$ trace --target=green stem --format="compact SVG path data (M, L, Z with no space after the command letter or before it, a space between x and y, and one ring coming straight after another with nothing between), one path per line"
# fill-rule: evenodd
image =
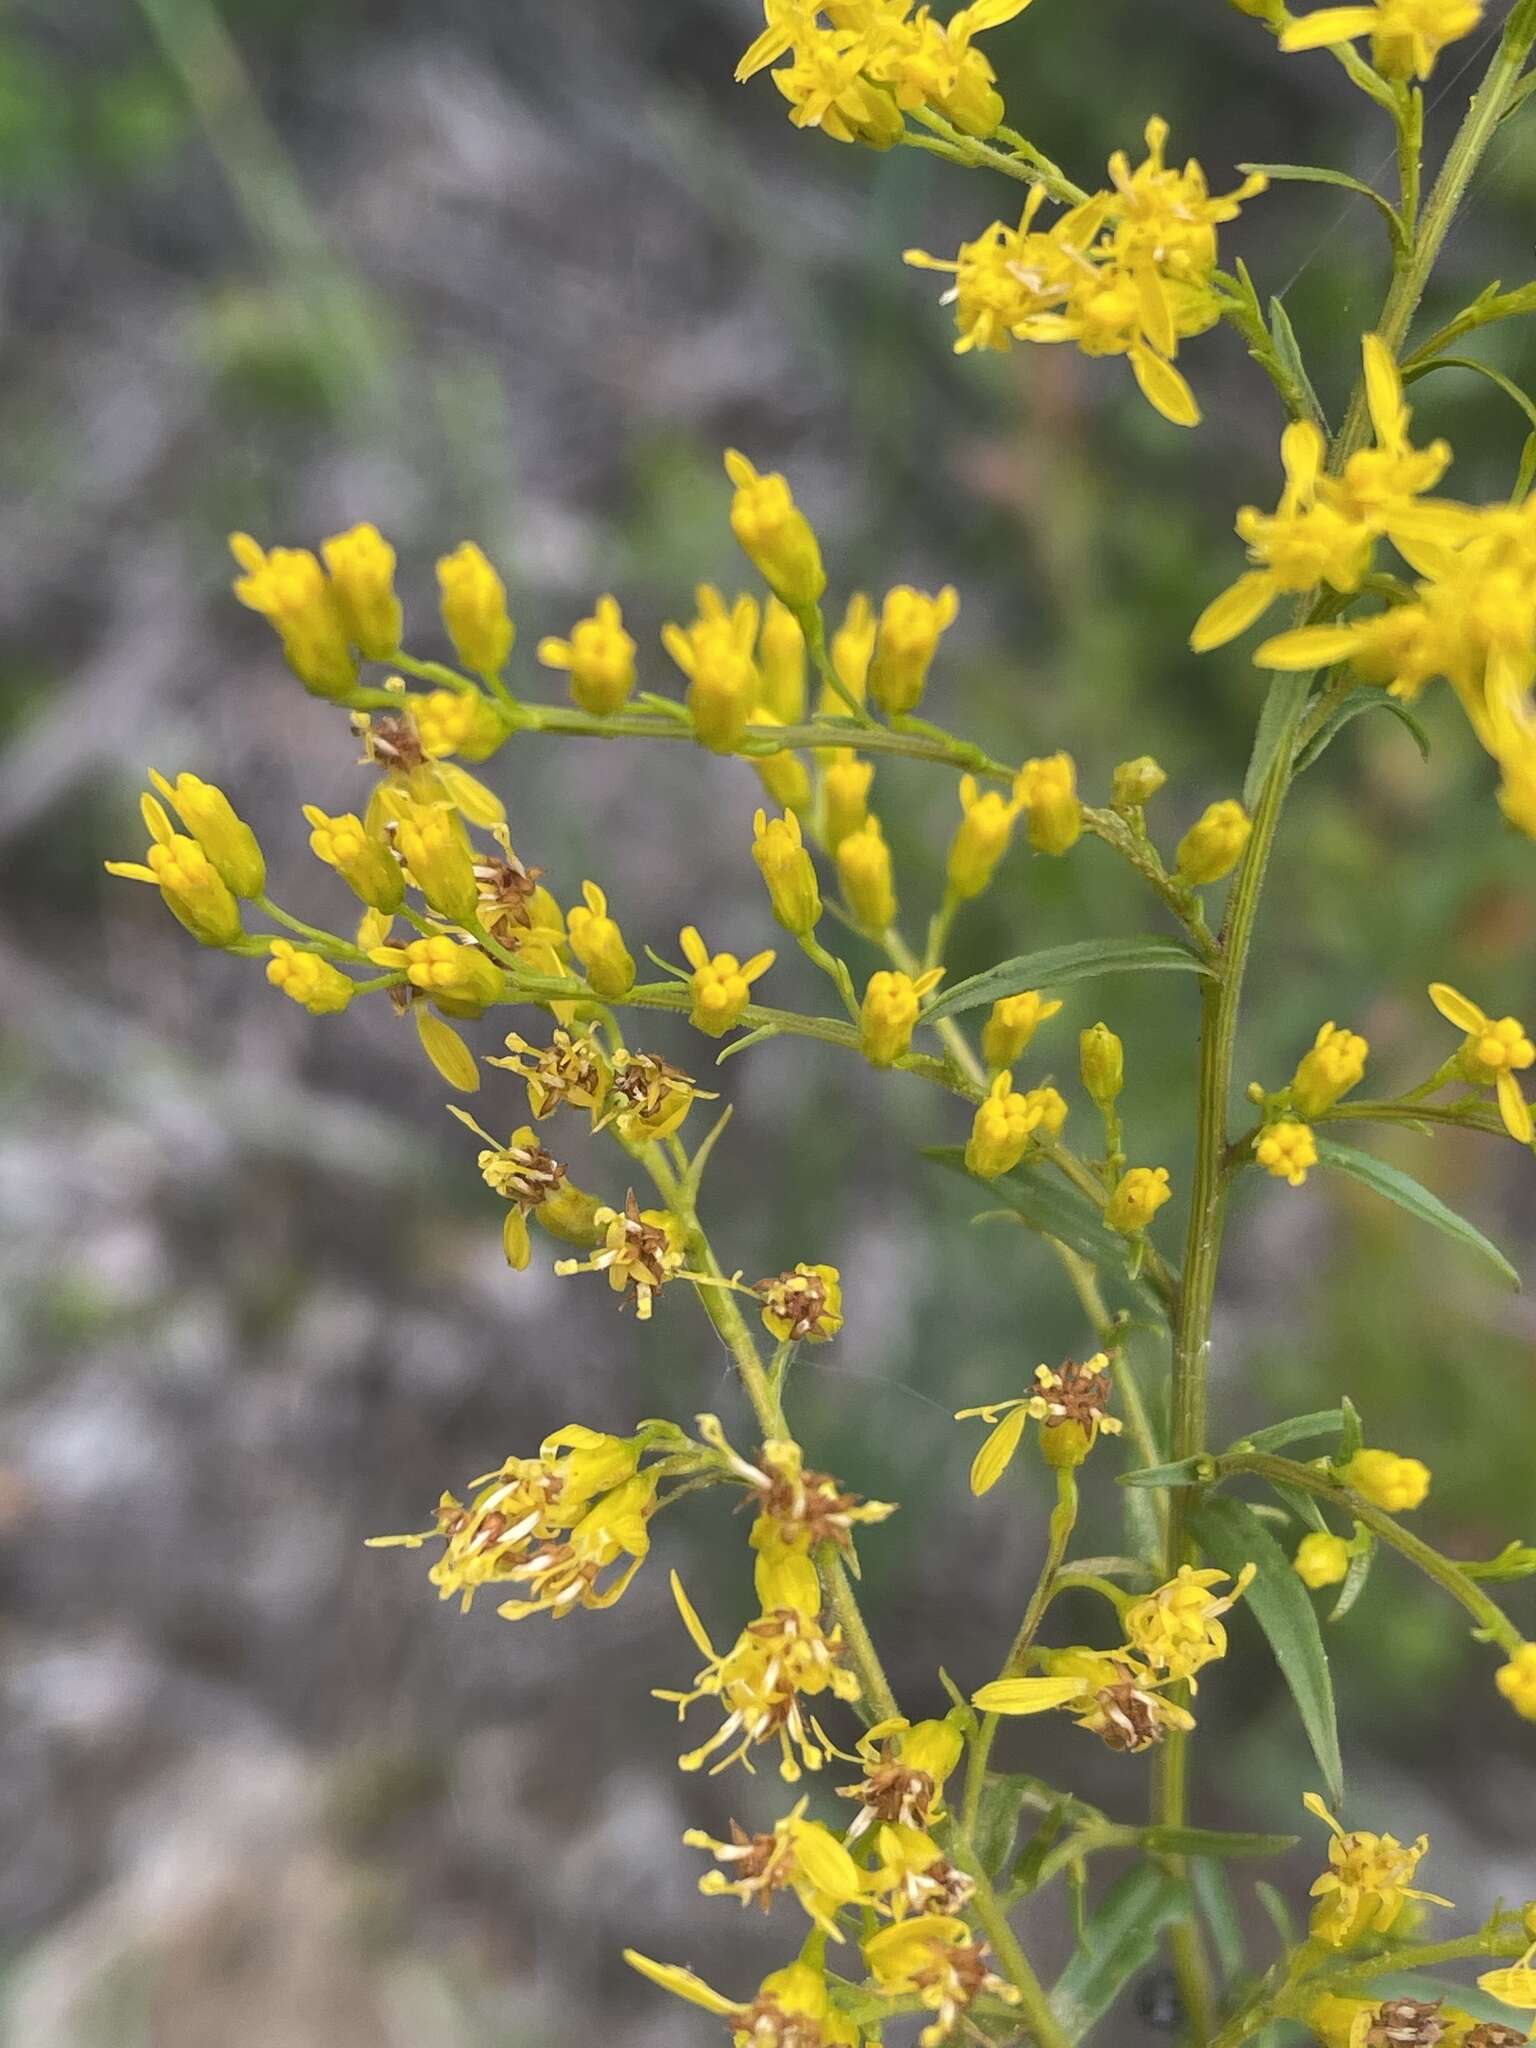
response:
M1314 1467L1262 1453L1233 1453L1215 1460L1218 1478L1246 1474L1303 1489L1370 1528L1380 1541L1396 1551L1465 1608L1483 1632L1512 1656L1525 1639L1499 1606L1458 1565L1402 1525L1399 1519Z
M1072 2039L1055 2016L1043 1986L1012 1928L967 1832L952 1827L951 1840L956 1862L971 1878L976 1887L971 1906L1007 1977L1019 1993L1019 2009L1039 2048L1073 2048Z
M256 900L257 906L263 913L288 930L309 940L340 957L355 962L368 963L368 955L353 944L338 935L303 922L280 908L271 898L264 895Z

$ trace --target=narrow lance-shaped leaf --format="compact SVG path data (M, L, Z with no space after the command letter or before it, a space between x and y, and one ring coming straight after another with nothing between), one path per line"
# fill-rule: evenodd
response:
M1343 729L1361 715L1378 710L1390 713L1410 732L1424 761L1429 761L1431 750L1430 737L1423 725L1398 699L1392 697L1383 689L1363 684L1343 699L1296 757L1293 771L1298 774L1311 767Z
M1505 1254L1480 1231L1412 1177L1370 1155L1326 1138L1317 1138L1319 1163L1345 1174L1388 1199L1422 1222L1428 1223L1483 1258L1511 1287L1520 1289L1520 1276Z
M1283 1549L1247 1504L1229 1497L1205 1500L1190 1519L1194 1536L1214 1563L1236 1576L1249 1562L1257 1568L1246 1599L1268 1640L1291 1692L1334 1805L1341 1801L1343 1781L1335 1705L1327 1659L1315 1610Z
M960 982L938 996L924 1011L924 1021L933 1021L990 1005L993 1001L1033 989L1057 989L1077 981L1111 973L1169 971L1211 974L1211 968L1191 948L1171 939L1139 938L1070 943L1014 958Z
M997 1203L1012 1212L1036 1230L1071 1247L1095 1263L1123 1270L1125 1254L1124 1241L1106 1228L1094 1206L1070 1188L1057 1185L1026 1167L984 1184ZM924 1149L924 1156L973 1180L965 1168L963 1147L933 1147Z
M1161 1928L1188 1910L1189 1887L1154 1865L1141 1865L1117 1881L1085 1924L1079 1949L1051 1990L1050 2003L1064 2032L1073 2043L1079 2040L1112 2005L1127 1983L1155 1955Z
M1297 1441L1335 1435L1344 1421L1341 1408L1331 1408L1290 1418L1248 1433L1229 1447L1233 1450L1275 1451Z

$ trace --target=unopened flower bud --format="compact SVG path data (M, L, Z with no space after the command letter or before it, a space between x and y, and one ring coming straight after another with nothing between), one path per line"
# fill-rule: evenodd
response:
M1111 795L1111 808L1121 813L1141 808L1166 784L1166 773L1153 757L1145 755L1119 764L1114 771Z
M318 858L334 868L361 901L373 909L389 914L398 909L403 897L404 882L400 864L383 841L368 830L356 814L329 815L315 805L305 805L304 815L311 828L310 847Z
M1252 821L1236 800L1229 799L1211 804L1180 841L1176 853L1177 874L1185 881L1200 887L1221 880L1235 868L1248 842L1252 829Z
M750 1002L750 985L769 969L775 958L773 951L762 951L743 963L732 953L711 954L697 929L691 926L680 933L680 944L692 971L691 979L692 1007L689 1019L696 1028L717 1037L734 1028Z
M1019 1164L1040 1121L1040 1107L1012 1089L1012 1073L1005 1071L996 1075L987 1097L978 1106L965 1152L965 1168L976 1177L990 1180L1008 1172Z
M811 803L811 783L809 770L802 756L787 748L771 754L753 754L752 764L767 793L786 811L801 813L808 811ZM765 704L759 703L752 711L749 722L755 726L773 727L783 723Z
M401 607L394 590L396 551L373 524L365 522L322 542L321 552L349 639L368 660L385 660L399 648L403 623Z
M1350 1545L1345 1539L1331 1532L1313 1530L1303 1538L1293 1558L1293 1570L1310 1589L1317 1590L1341 1582L1347 1574L1352 1554Z
M788 931L800 937L813 931L821 915L822 905L814 862L804 845L799 821L794 813L769 821L761 808L755 813L753 855L765 882L776 919Z
M860 1048L872 1065L889 1067L909 1050L912 1034L920 1014L922 998L937 986L944 970L935 967L915 979L901 972L879 971L872 975L867 985L860 1013Z
M472 850L461 817L451 805L423 803L397 795L392 804L396 844L411 878L431 908L455 923L468 923L477 913L479 894Z
M413 698L412 709L423 753L436 761L454 754L475 763L486 760L504 744L513 728L506 710L478 692L444 689Z
M850 749L831 750L821 776L821 836L834 856L845 838L862 828L868 815L868 798L875 772L873 763L860 758Z
M934 597L903 584L890 590L885 598L868 677L869 692L883 711L895 717L912 711L921 699L940 638L957 615L960 601L953 587L947 586Z
M1300 1115L1309 1119L1321 1116L1362 1079L1369 1050L1367 1039L1329 1021L1320 1029L1312 1048L1300 1061L1291 1085L1292 1100Z
M1025 763L1015 782L1015 798L1028 812L1028 837L1036 851L1057 856L1066 854L1081 836L1084 809L1076 793L1076 768L1071 756L1064 752Z
M621 609L612 595L599 596L592 615L576 622L567 641L549 636L540 641L537 652L541 664L569 672L571 696L578 707L594 716L612 716L624 708L636 681L636 643L623 626Z
M962 777L960 794L963 816L949 850L946 879L951 894L963 901L978 897L990 883L998 865L1010 846L1019 805L994 791L981 793L973 776Z
M415 940L403 947L376 947L369 956L377 965L404 970L409 985L422 991L451 1015L474 1018L503 995L506 980L502 972L478 947L460 942L445 933Z
M604 1001L618 1001L635 985L636 963L626 948L619 924L608 913L606 896L597 884L587 880L583 885L584 906L572 907L566 922L571 949L585 969L586 978L593 991Z
M350 977L317 954L303 951L287 940L275 939L271 943L266 975L268 982L316 1016L334 1014L344 1011L354 996L356 986Z
M843 838L837 849L836 859L843 890L856 920L865 930L883 933L894 922L897 910L890 852L882 833L878 817L870 813L862 827Z
M1104 1221L1112 1228L1129 1236L1145 1231L1158 1209L1171 1198L1170 1174L1166 1168L1134 1167L1124 1174L1111 1194L1105 1210Z
M1103 1110L1117 1101L1123 1086L1124 1064L1123 1042L1103 1021L1080 1033L1080 1059L1083 1084L1091 1099Z
M1258 1164L1274 1177L1286 1180L1293 1187L1301 1186L1318 1158L1315 1136L1307 1123L1291 1118L1281 1118L1263 1127L1254 1140L1254 1153Z
M729 449L724 458L727 474L736 487L730 513L731 528L738 542L773 591L786 605L801 611L817 603L826 587L826 577L815 532L796 504L786 478L780 473L761 475L741 452Z
M148 777L161 796L174 806L187 830L236 897L258 899L265 891L266 871L261 849L252 828L238 817L222 790L186 771L179 774L174 785L152 768Z
M147 792L141 798L141 813L152 840L144 862L106 862L107 871L119 877L150 883L159 888L166 907L200 944L222 949L243 937L239 905L229 886L196 840L175 832L163 805Z
M764 705L781 724L796 724L803 719L806 706L806 650L803 632L795 616L778 596L771 596L763 611L757 651Z
M1063 1006L1060 1000L1044 1000L1038 991L1030 990L994 1002L982 1032L982 1053L987 1066L995 1071L1011 1067L1031 1042L1039 1025L1058 1013Z
M346 697L357 684L357 668L336 594L317 557L307 549L275 548L267 552L248 534L234 533L228 542L242 573L233 583L234 594L241 603L265 616L281 639L284 655L294 673L313 694L332 700Z
M1431 1475L1429 1468L1419 1460L1377 1448L1361 1448L1339 1471L1339 1478L1373 1504L1391 1513L1410 1511L1421 1506L1430 1491Z
M467 540L436 563L442 624L462 664L475 675L498 676L504 667L514 646L516 630L508 611L504 582L479 545Z

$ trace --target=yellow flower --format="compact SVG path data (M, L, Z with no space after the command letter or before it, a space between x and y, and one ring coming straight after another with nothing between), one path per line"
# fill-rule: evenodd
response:
M728 754L739 744L761 690L753 656L760 610L755 600L743 594L728 612L720 592L711 585L700 585L696 592L698 615L686 629L671 622L663 626L661 637L666 650L689 681L687 704L699 742L714 751Z
M762 1302L761 1316L765 1328L780 1343L806 1341L817 1343L831 1340L843 1326L841 1283L839 1270L829 1264L799 1264L775 1278L760 1280L754 1290Z
M1135 1167L1124 1174L1111 1194L1105 1210L1105 1221L1111 1228L1129 1235L1137 1234L1146 1228L1159 1208L1172 1197L1168 1169Z
M780 724L793 725L803 720L806 707L806 651L803 632L793 612L777 597L772 595L763 610L757 649L757 662L762 684L763 705Z
M1283 592L1304 593L1324 582L1343 594L1358 590L1370 566L1374 538L1369 527L1339 507L1323 488L1324 439L1311 421L1295 421L1285 428L1280 446L1285 483L1276 511L1270 516L1249 505L1238 512L1235 526L1255 566L1206 607L1190 633L1190 646L1197 652L1210 651L1243 633Z
M1144 755L1118 764L1113 773L1111 799L1112 808L1120 812L1140 810L1166 784L1167 775L1153 757Z
M982 1053L988 1067L994 1071L1011 1067L1031 1042L1039 1026L1061 1011L1062 1001L1044 999L1038 991L1030 990L994 1001L982 1032Z
M735 1027L751 999L751 985L771 967L776 956L772 950L760 952L742 963L733 953L712 954L695 927L689 926L680 933L680 945L693 972L690 981L692 996L691 1023L698 1029L717 1038Z
M909 1050L912 1034L920 1016L922 1000L937 986L945 970L933 967L914 979L904 972L878 971L869 978L860 1011L860 1048L867 1060L879 1067L890 1067Z
M1536 1049L1524 1025L1512 1016L1493 1021L1475 1003L1445 983L1434 983L1429 990L1431 1000L1446 1019L1467 1035L1457 1060L1463 1077L1474 1087L1494 1087L1507 1132L1520 1143L1530 1144L1535 1134L1531 1110L1514 1075L1536 1064Z
M1112 1105L1122 1092L1124 1073L1124 1049L1121 1039L1101 1021L1080 1034L1080 1068L1084 1086L1091 1099L1102 1108Z
M289 941L274 938L270 943L270 957L266 970L267 981L315 1016L335 1014L345 1010L355 994L355 985L351 978L316 953L301 950Z
M264 857L252 828L239 818L222 790L187 771L180 773L173 784L152 768L148 777L155 790L178 812L184 825L236 898L257 899L264 893L266 876Z
M867 1500L845 1490L833 1476L805 1467L803 1449L789 1438L764 1441L756 1462L745 1457L730 1444L717 1417L705 1413L696 1419L702 1439L723 1456L731 1472L748 1486L757 1499L758 1513L749 1538L753 1549L773 1566L788 1558L809 1559L815 1547L828 1543L851 1552L854 1526L882 1522L896 1511L894 1504ZM805 1588L805 1598L769 1599L759 1581L764 1609L790 1604L814 1612L821 1598L816 1583L801 1578L791 1581Z
M1364 1448L1357 1452L1338 1472L1339 1479L1375 1505L1391 1513L1400 1513L1418 1508L1429 1494L1431 1471L1421 1461L1382 1449Z
M800 1961L765 1977L754 2000L740 2004L725 1997L692 1972L680 1966L659 1963L627 1948L623 1957L634 1970L663 1989L728 2021L736 2048L859 2048L859 2029L831 2006L827 1980L821 1968Z
M1536 1722L1536 1643L1525 1642L1512 1653L1508 1662L1495 1673L1495 1682L1500 1693L1522 1717Z
M1056 1466L1081 1463L1100 1433L1119 1434L1122 1423L1108 1414L1110 1359L1103 1351L1080 1363L1068 1360L1059 1368L1037 1366L1033 1394L956 1411L955 1420L981 1418L994 1428L976 1455L970 1471L970 1489L977 1498L991 1490L1011 1462L1022 1439L1026 1422L1033 1417L1041 1426L1042 1444L1048 1463Z
M995 791L981 793L974 777L965 775L960 784L962 820L950 845L947 867L948 891L959 900L972 900L989 886L999 862L1008 851L1020 805L1016 798L1011 802Z
M959 613L958 593L949 585L933 597L904 584L890 589L885 598L868 677L869 692L889 716L901 716L915 709L921 699L940 638Z
M457 754L474 763L486 760L504 744L512 728L503 710L477 691L443 689L414 697L411 706L423 752L432 760Z
M526 1270L532 1253L525 1217L558 1194L566 1180L566 1168L538 1143L530 1126L516 1129L504 1146L463 1110L450 1103L448 1112L484 1141L486 1147L477 1156L477 1165L488 1187L511 1204L502 1235L507 1262L516 1270Z
M147 793L141 798L140 810L151 839L144 863L109 861L103 864L110 875L155 884L172 915L200 944L223 949L244 936L238 901L228 884L197 840L175 832L162 805Z
M1301 1540L1292 1562L1294 1571L1310 1589L1317 1590L1340 1582L1346 1577L1353 1552L1345 1539L1330 1532L1312 1530Z
M1286 1117L1265 1125L1254 1138L1254 1154L1259 1164L1272 1176L1285 1180L1293 1187L1301 1186L1318 1159L1315 1137L1309 1124Z
M1177 875L1187 883L1199 886L1209 885L1224 878L1238 863L1251 835L1252 822L1237 800L1228 799L1211 804L1180 841L1176 850Z
M419 890L431 908L458 925L474 919L480 900L473 853L461 815L447 803L421 803L396 793L389 806L394 842L412 884Z
M1068 1107L1064 1098L1053 1086L1047 1085L1027 1090L1024 1099L1030 1113L1038 1113L1038 1128L1049 1137L1057 1137L1065 1124L1068 1114Z
M782 747L772 753L754 753L751 757L752 765L769 796L787 812L803 813L809 811L812 796L810 772L802 756L787 748ZM758 703L749 715L752 727L772 729L782 725L782 721L763 703Z
M508 1069L526 1081L530 1113L539 1120L564 1103L588 1109L595 1128L609 1092L611 1073L607 1062L595 1040L585 1035L573 1039L564 1028L555 1030L549 1047L538 1049L514 1032L505 1039L509 1057L491 1059L491 1064Z
M877 1838L877 1861L868 1882L876 1896L876 1907L897 1920L922 1913L954 1914L964 1909L975 1894L975 1882L949 1862L931 1836L921 1829L888 1822L880 1827Z
M865 38L853 30L812 28L794 46L791 63L772 71L773 82L790 106L790 120L798 127L817 127L835 141L888 149L898 143L906 126L891 93L869 82L864 75L870 53Z
M1402 1844L1393 1836L1360 1831L1346 1832L1316 1793L1309 1793L1303 1802L1308 1811L1325 1822L1334 1836L1329 1849L1330 1868L1314 1882L1310 1893L1318 1902L1311 1914L1311 1933L1336 1948L1349 1945L1368 1933L1389 1934L1408 1899L1449 1907L1449 1900L1412 1888L1411 1881L1430 1843L1422 1833L1411 1846Z
M842 623L831 636L830 655L833 669L847 694L862 704L867 694L868 676L878 629L870 600L864 592L855 592L848 601ZM845 700L824 680L818 703L818 715L822 717L846 717L849 711Z
M1536 1945L1532 1945L1516 1965L1482 1974L1476 1980L1480 1988L1502 2002L1517 2008L1536 2009Z
M1082 833L1083 807L1076 793L1076 767L1071 755L1061 752L1049 757L1027 761L1015 781L1014 793L1017 803L1028 811L1028 836L1035 851L1060 856L1070 850Z
M695 1828L683 1835L685 1846L709 1850L723 1868L705 1872L698 1885L704 1896L727 1896L768 1909L775 1892L791 1888L813 1923L836 1942L844 1939L835 1922L836 1911L863 1896L864 1878L845 1846L824 1826L805 1817L808 1798L801 1797L789 1814L777 1821L770 1832L751 1835L732 1822L732 1841L722 1842Z
M732 448L724 456L725 471L735 487L730 516L732 530L738 542L778 598L793 609L804 610L817 604L826 587L826 577L816 536L804 514L798 508L786 478L780 473L760 474L745 456Z
M598 597L593 614L576 622L568 640L545 636L537 648L538 660L545 666L569 672L571 696L578 707L597 717L619 713L628 700L636 680L636 643L623 626L621 608L611 594Z
M513 650L516 628L508 612L504 582L481 548L474 542L466 541L436 564L442 624L463 665L474 673L488 677L499 676Z
M1483 0L1375 0L1375 4L1326 7L1311 15L1290 20L1279 38L1279 49L1289 53L1334 45L1366 35L1372 37L1372 61L1384 76L1394 79L1429 79L1441 49L1475 31L1482 19Z
M836 860L842 888L853 916L864 930L882 934L894 923L897 910L891 857L878 817L871 812L857 830L851 830L837 843Z
M1017 2005L1020 1995L1017 1988L996 1976L987 1966L985 1946L973 1940L966 1922L952 1915L927 1913L899 1920L866 1937L862 1944L865 1961L880 1990L892 1995L915 1992L936 2018L918 2036L920 2048L935 2048L951 2036L977 1997L986 1994Z
M401 867L382 838L369 831L354 813L331 816L316 805L305 805L304 815L311 828L310 845L317 858L334 868L362 902L387 914L400 908L404 885Z
M1237 1602L1257 1574L1255 1564L1244 1565L1228 1594L1219 1597L1212 1589L1229 1581L1230 1574L1218 1569L1181 1566L1176 1577L1127 1609L1124 1623L1128 1644L1150 1664L1175 1681L1188 1680L1194 1690L1194 1675L1208 1662L1226 1655L1227 1635L1219 1618Z
M780 1752L780 1776L795 1783L805 1769L817 1770L834 1748L814 1717L803 1708L801 1701L825 1695L849 1703L860 1697L858 1678L842 1664L843 1642L841 1628L824 1631L815 1613L793 1608L776 1609L747 1626L727 1653L718 1654L674 1571L670 1584L685 1625L706 1663L689 1692L657 1691L655 1696L677 1704L680 1720L694 1701L705 1697L718 1699L727 1717L708 1742L678 1759L682 1770L694 1770L727 1744L733 1745L711 1768L716 1772L745 1757L755 1744L777 1741Z
M994 1077L988 1095L977 1108L965 1153L965 1169L979 1178L991 1180L1011 1171L1022 1159L1036 1130L1042 1125L1044 1102L1013 1091L1011 1071L1005 1069Z
M700 1090L692 1077L657 1055L637 1053L624 1055L614 1063L610 1085L610 1106L607 1116L599 1118L594 1107L594 1130L612 1118L622 1139L631 1144L668 1137L681 1127L695 1099L716 1100L713 1092Z
M351 643L369 660L384 661L400 647L403 614L394 590L395 550L372 523L363 523L321 542L321 554L328 571L336 604Z
M548 1538L541 1546L508 1567L504 1577L527 1588L526 1596L503 1601L496 1610L501 1617L516 1621L543 1612L558 1618L579 1606L589 1610L607 1609L621 1598L646 1558L649 1546L648 1518L654 1509L657 1477L654 1471L641 1473L600 1497L576 1520L564 1539ZM600 1575L625 1559L616 1575L599 1585Z
M873 763L859 758L852 749L830 749L821 777L821 835L829 851L836 854L844 839L863 828L868 815L868 798L875 771Z
M632 1189L621 1212L605 1205L594 1212L591 1223L601 1235L599 1246L586 1261L557 1260L554 1270L561 1277L584 1272L604 1272L614 1293L634 1290L637 1320L651 1319L655 1297L668 1282L684 1271L680 1225L667 1211L641 1210Z
M1172 1682L1168 1674L1160 1676L1137 1662L1127 1649L1109 1653L1078 1647L1048 1653L1044 1663L1051 1678L1080 1678L1084 1683L1079 1697L1070 1704L1075 1725L1096 1736L1116 1753L1139 1754L1163 1741L1170 1732L1189 1732L1197 1724L1188 1709L1166 1698L1160 1688Z
M774 913L780 925L793 934L804 935L813 931L821 915L822 905L814 862L805 847L798 817L792 811L782 818L769 820L761 808L755 813L753 856L767 888Z
M357 669L336 595L318 559L309 550L282 548L265 551L249 534L234 533L228 543L242 574L233 585L234 594L241 603L265 616L279 635L288 664L310 692L329 699L345 698L357 684Z
M1367 1039L1330 1021L1321 1026L1312 1048L1301 1059L1291 1083L1291 1098L1301 1117L1312 1119L1323 1115L1362 1079L1369 1050Z
M928 1719L914 1723L898 1717L874 1724L860 1736L856 1748L867 1774L857 1785L840 1787L838 1796L860 1801L860 1807L846 1838L853 1842L876 1822L920 1828L946 1819L939 1797L964 1753L964 1737L951 1720Z
M606 894L596 883L583 882L584 905L572 908L566 921L572 951L584 967L589 985L600 998L608 1002L620 1000L634 984L637 965L625 946L619 925L608 913Z
M402 947L384 945L371 949L369 957L375 964L404 972L409 983L453 1015L475 1017L501 998L506 984L504 974L478 947L441 935L413 940Z

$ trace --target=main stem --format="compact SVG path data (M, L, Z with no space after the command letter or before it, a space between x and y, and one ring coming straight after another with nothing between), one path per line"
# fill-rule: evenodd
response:
M1186 1260L1173 1332L1170 1455L1176 1460L1205 1452L1210 1334L1226 1209L1227 1114L1244 981L1260 899L1293 770L1296 738L1306 709L1307 688L1290 676L1276 675L1270 689L1282 714L1254 814L1252 836L1231 894L1222 938L1223 966L1203 992L1196 1142ZM1396 265L1377 330L1396 356L1470 181L1510 101L1536 37L1536 0L1519 0L1494 58L1446 157L1414 237ZM1173 1926L1170 1946L1194 2040L1209 2040L1214 2029L1214 1998L1197 1921L1191 1917ZM1153 1785L1153 1817L1166 1826L1183 1825L1187 1804L1187 1737L1175 1731L1160 1750ZM1335 474L1364 441L1369 415L1362 379L1355 389L1343 426L1330 452L1329 467ZM1170 1497L1166 1562L1170 1577L1188 1560L1191 1489L1180 1488Z

